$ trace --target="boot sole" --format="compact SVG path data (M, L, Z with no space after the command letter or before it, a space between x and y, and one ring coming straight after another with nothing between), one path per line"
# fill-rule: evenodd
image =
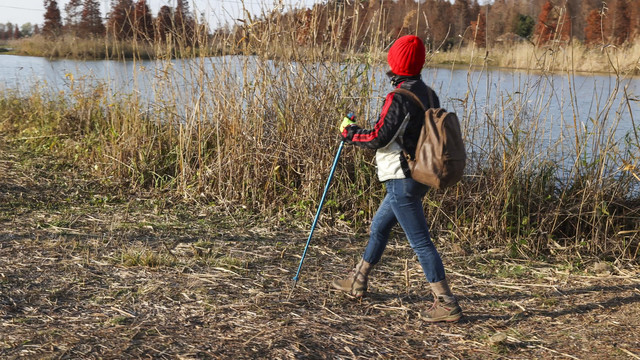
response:
M338 284L336 284L332 282L331 284L334 289L341 291L349 295L353 296L357 298L361 298L365 296L366 292L366 289L360 289L356 290L349 288L348 290L342 287Z
M459 321L462 317L461 313L458 314L445 316L446 317L432 318L423 318L423 320L430 323L443 322L455 322Z

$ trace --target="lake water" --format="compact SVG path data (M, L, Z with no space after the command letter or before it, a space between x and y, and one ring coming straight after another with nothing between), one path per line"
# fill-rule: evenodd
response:
M549 146L565 140L570 144L577 130L584 133L601 128L610 129L617 141L632 133L640 118L640 77L617 79L614 75L540 74L534 72L491 69L443 68L424 69L423 78L439 95L443 106L456 112L464 123L472 152L492 145L484 143L484 135L493 127L504 129L527 129L522 123L514 124L514 119L531 119L537 128L524 135L536 137L539 148L531 151L548 151ZM226 70L237 77L253 76L241 71L258 67L259 58L233 57L163 61L105 61L50 60L43 58L6 55L0 55L0 88L27 92L36 84L50 92L69 91L71 73L77 84L81 78L84 86L99 83L107 85L111 94L125 94L136 93L151 104L161 102L165 93L157 92L159 82L169 83L177 96L185 96L183 101L176 101L187 109L193 105L193 94L198 82L193 77L193 67L212 72L224 65ZM369 106L372 120L379 109L383 98L390 88L382 67L371 71L370 81L373 85L373 96ZM318 65L313 71L322 71L322 66ZM293 68L297 64L286 64ZM346 77L351 71L344 71Z

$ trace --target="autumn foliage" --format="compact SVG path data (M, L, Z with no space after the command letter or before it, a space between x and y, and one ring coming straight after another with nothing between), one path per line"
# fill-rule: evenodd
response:
M593 45L601 43L603 39L603 20L602 14L598 9L594 9L589 12L587 19L587 25L585 29L585 43L588 45Z
M640 0L612 0L605 3L600 0L494 0L480 4L478 0L401 0L395 1L373 0L352 1L329 0L314 5L310 8L283 12L275 9L259 18L253 16L229 29L217 29L216 33L227 32L235 34L237 43L269 33L274 23L293 34L292 38L298 45L315 46L326 43L337 44L340 48L362 50L374 42L388 44L401 35L414 34L422 38L430 50L449 50L456 46L472 43L479 47L493 46L498 43L530 40L541 47L552 43L565 44L575 39L588 45L607 44L623 45L632 41L640 34ZM191 11L187 0L175 0L175 8L164 4L154 18L147 0L112 0L110 9L104 18L100 12L101 0L70 0L66 1L64 23L56 0L43 0L46 9L42 33L51 38L67 33L82 37L106 35L113 39L124 40L171 42L189 46L196 44L199 36L210 34L205 25L198 25ZM12 26L0 35L4 38L16 38ZM282 39L283 33L274 37L265 35L265 39Z
M483 13L479 13L476 21L471 21L471 28L473 35L473 39L476 46L481 47L486 47L486 15Z
M550 0L545 2L539 15L534 35L539 46L540 45L544 45L551 41L566 41L570 40L571 34L571 23L569 14L566 7L555 7Z
M53 0L44 0L45 11L44 20L44 24L42 30L43 34L48 37L55 37L61 34L62 28L62 19L60 11L58 5L57 1Z

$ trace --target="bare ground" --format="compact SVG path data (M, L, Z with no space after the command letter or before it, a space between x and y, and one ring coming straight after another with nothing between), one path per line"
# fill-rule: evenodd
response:
M231 212L222 205L198 205L195 200L179 201L158 195L132 194L121 186L110 185L45 156L13 150L0 136L0 204L0 358L203 358L244 359L255 358L292 359L297 358L504 359L640 359L640 270L635 263L604 263L588 259L561 260L552 256L546 262L507 258L501 250L465 254L436 238L454 288L466 314L459 323L430 325L420 319L419 312L431 304L427 285L405 239L397 233L372 277L369 296L359 301L328 289L331 277L344 275L359 255L366 241L366 234L350 235L325 226L316 232L298 284L289 300L291 283L308 235L307 230L283 229L266 226L261 219Z

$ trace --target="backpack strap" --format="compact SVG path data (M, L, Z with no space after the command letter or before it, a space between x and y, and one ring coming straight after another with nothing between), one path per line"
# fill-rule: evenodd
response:
M414 103L418 104L423 111L427 111L425 107L419 98L412 92L406 89L402 88L397 88L392 91L392 92L404 95L410 98ZM429 93L429 99L432 103L433 105L433 100L432 95L430 90Z
M405 150L404 143L402 137L407 127L409 118L409 114L408 113L400 127L400 128L394 137L391 142L397 139L398 143L402 149L402 153L406 160L412 158L406 149ZM407 96L411 100L420 107L423 111L427 110L420 99L412 92L406 89L402 88L395 88L392 92ZM433 106L432 89L428 89L429 96L429 100Z

